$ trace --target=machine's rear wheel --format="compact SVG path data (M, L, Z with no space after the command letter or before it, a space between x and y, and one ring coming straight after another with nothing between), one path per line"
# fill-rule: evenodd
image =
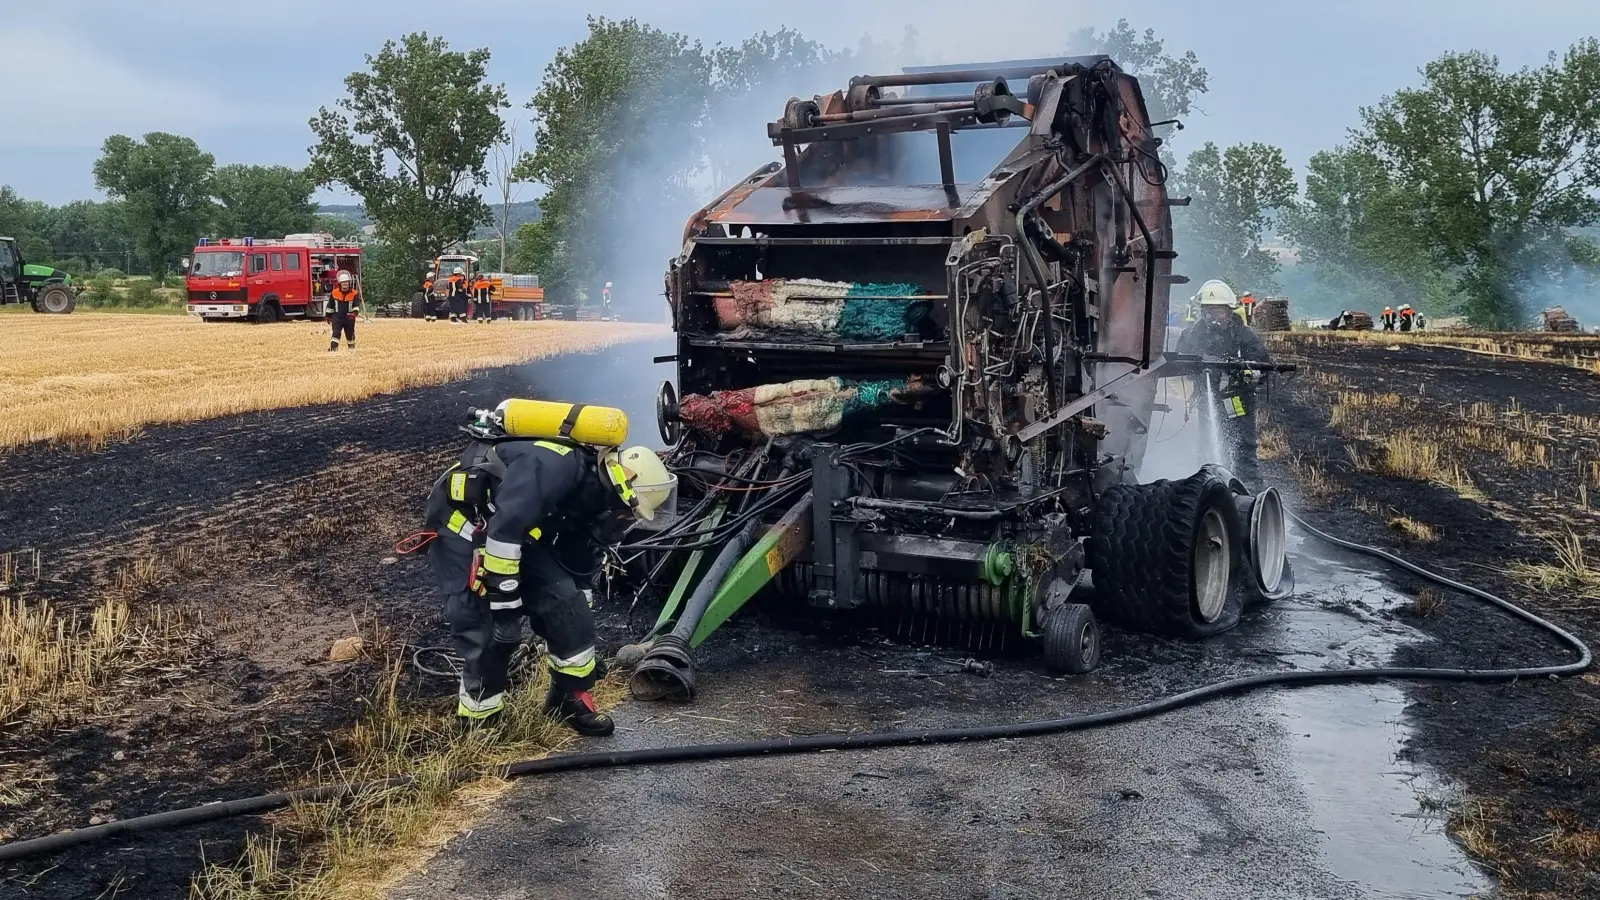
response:
M1238 517L1227 481L1209 468L1181 481L1161 481L1145 485L1116 485L1105 491L1096 510L1090 553L1096 593L1095 608L1102 618L1135 630L1180 637L1205 637L1236 626L1242 606L1241 593L1234 584L1242 537Z
M414 294L411 301L410 312L410 318L421 319L426 316L427 298L425 294L419 291Z
M1093 670L1098 666L1101 654L1100 627L1091 609L1084 604L1067 604L1050 611L1043 620L1043 654L1047 666L1053 670L1069 674L1082 674Z
M75 309L76 297L72 290L63 284L54 283L43 286L35 296L34 307L37 312L49 314L69 314Z

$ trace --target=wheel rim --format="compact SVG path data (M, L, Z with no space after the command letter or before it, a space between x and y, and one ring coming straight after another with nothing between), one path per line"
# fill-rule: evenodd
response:
M46 311L53 313L63 312L68 307L69 297L62 291L51 290L45 292L41 305Z
M1258 586L1264 593L1271 594L1277 591L1282 581L1286 564L1287 541L1286 536L1286 520L1280 497L1275 488L1269 488L1257 497L1251 513L1251 550L1258 580Z
M1096 630L1092 622L1086 622L1081 628L1079 636L1079 657L1086 664L1090 664L1096 659L1098 651L1097 645L1098 641Z
M1193 550L1194 574L1194 601L1198 617L1207 624L1219 619L1226 604L1231 566L1231 543L1226 524L1220 510L1214 507L1207 509L1201 520Z

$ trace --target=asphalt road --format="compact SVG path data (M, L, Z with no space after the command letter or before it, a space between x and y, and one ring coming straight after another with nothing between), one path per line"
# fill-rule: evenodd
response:
M1472 896L1490 885L1445 836L1435 808L1448 790L1404 758L1403 693L1383 685L1262 692L1102 731L1007 742L735 761L569 775L520 783L476 825L390 895L397 900L450 896L475 900L602 898L697 900L761 897L986 898L1423 898ZM1027 659L1001 658L992 678L950 674L941 654L840 627L791 627L766 620L738 623L708 643L699 699L688 707L629 703L617 712L619 731L606 747L627 748L808 733L1015 721L1109 708L1245 671L1376 664L1401 643L1424 640L1390 613L1406 600L1363 573L1365 564L1296 542L1302 592L1202 646L1112 634L1102 670L1076 679L1051 679Z

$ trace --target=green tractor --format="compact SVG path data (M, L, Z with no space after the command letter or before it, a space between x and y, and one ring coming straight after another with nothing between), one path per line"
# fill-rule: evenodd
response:
M74 310L77 297L72 285L70 275L47 266L26 264L19 253L15 239L0 236L0 305L28 302L37 313L68 314Z

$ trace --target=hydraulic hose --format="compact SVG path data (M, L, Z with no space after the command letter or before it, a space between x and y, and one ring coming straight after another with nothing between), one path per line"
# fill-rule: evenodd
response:
M1397 679L1454 682L1500 682L1527 678L1569 676L1584 672L1592 663L1591 649L1575 635L1530 611L1479 588L1437 574L1380 549L1330 536L1291 513L1290 518L1310 535L1339 547L1381 559L1434 583L1476 597L1552 635L1578 655L1576 661L1542 666L1478 669L1417 667L1380 667L1264 673L1230 679L1118 709L1047 720L995 725L754 740L619 751L574 753L509 764L491 773L511 778L577 771L834 751L973 742L1075 732L1135 721L1227 696L1270 686L1294 687ZM30 858L121 835L130 835L280 809L297 802L326 802L363 791L403 787L412 783L414 776L402 775L357 785L327 785L176 810L0 845L0 863ZM476 770L453 773L454 780L465 780L485 774Z

